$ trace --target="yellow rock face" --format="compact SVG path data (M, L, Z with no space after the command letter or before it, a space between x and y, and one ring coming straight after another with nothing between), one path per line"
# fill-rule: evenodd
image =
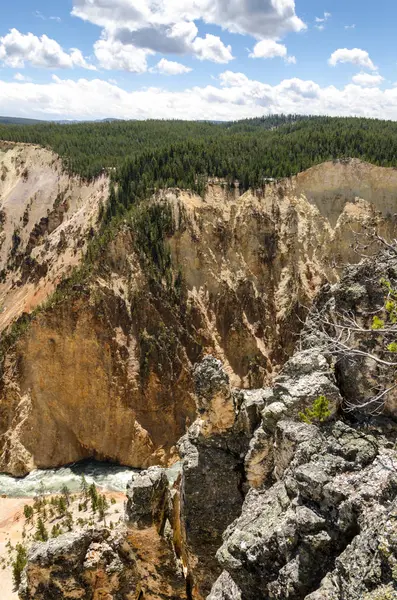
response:
M109 183L107 177L101 177L89 184L65 172L61 161L57 155L44 148L27 144L9 144L2 142L0 146L0 273L4 273L5 278L0 284L0 331L24 312L29 312L42 303L54 290L62 277L78 264L86 247L88 232L96 228L98 212L108 195ZM16 238L20 242L15 246ZM28 254L29 262L25 259Z
M195 415L193 402L187 393L188 402L176 395L162 407L162 389L156 391L157 383L149 382L146 390L141 388L138 373L129 373L129 382L117 371L125 366L119 364L116 345L107 332L98 326L92 313L82 308L74 315L57 315L50 322L40 319L34 322L28 334L18 346L18 395L25 398L25 416L16 431L8 432L2 454L3 468L15 470L13 465L26 463L28 454L29 458L26 468L55 466L93 457L102 460L113 460L136 468L155 464L167 464L173 457L173 444L185 431L178 426L182 419L175 419L175 413L184 418Z

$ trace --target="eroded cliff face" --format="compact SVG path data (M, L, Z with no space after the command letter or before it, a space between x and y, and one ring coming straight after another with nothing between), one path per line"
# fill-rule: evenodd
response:
M385 237L395 232L392 204L397 184L397 172L353 161L322 164L293 179L267 185L264 189L239 196L238 189L231 192L220 184L210 184L205 199L185 191L169 190L151 201L171 208L173 225L166 237L171 251L174 288L155 277L142 259L135 227L126 222L102 249L89 278L64 289L60 286L57 300L40 312L7 351L3 364L0 409L0 470L21 475L36 467L56 466L90 457L112 460L136 467L170 463L177 458L176 443L197 416L193 390L192 367L207 352L222 360L232 385L253 389L271 382L293 350L303 314L324 281L337 281L341 264L359 259L351 247L355 232L364 223L376 223ZM39 236L38 246L28 244L43 216L31 218L15 253L19 261L7 267L6 282L0 285L0 294L4 295L3 325L50 294L59 276L78 260L95 222L106 180L98 180L91 188L64 175L55 164L54 187L63 186L61 205L67 199L72 183L82 186L80 196L75 194L58 225ZM22 280L23 267L38 256L54 269L31 282ZM21 204L18 214L26 212L23 175L19 177L16 190L2 194L2 204ZM33 193L30 212L46 191L38 180L39 190ZM8 265L12 251L12 233L7 232L4 248L11 246L3 262ZM4 154L8 158L31 150L12 148ZM53 211L56 197L45 210ZM23 302L12 299L20 294ZM20 282L12 287L12 278Z
M0 149L0 331L24 312L29 312L44 301L55 289L61 278L80 262L89 238L96 230L99 210L108 197L108 179L104 176L89 184L66 173L58 156L48 150L38 146L1 142Z

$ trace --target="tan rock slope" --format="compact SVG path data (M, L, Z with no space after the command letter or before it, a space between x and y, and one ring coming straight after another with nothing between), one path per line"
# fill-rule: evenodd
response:
M191 365L208 352L222 360L233 385L259 387L269 382L291 353L307 307L324 280L336 281L343 264L359 260L351 247L355 233L364 223L377 223L381 232L388 237L395 233L394 205L397 192L397 170L380 168L354 160L324 163L297 176L239 196L238 189L230 193L221 183L210 184L205 199L186 191L168 190L153 200L171 206L175 229L169 240L175 274L180 268L184 285L179 296L156 284L141 262L135 229L125 224L102 252L92 279L40 313L5 356L0 394L0 469L21 475L34 468L55 466L87 458L113 460L136 467L168 463L177 457L175 444L195 417L196 409L192 391ZM0 285L0 296L3 300L2 326L43 299L53 290L62 273L79 261L108 185L105 179L89 186L62 173L59 161L45 150L16 146L2 154L8 169L4 181L14 181L14 192L1 190L1 205L6 212L3 259L6 281ZM31 250L28 241L46 212L54 213L60 181L66 198L73 192L61 222L42 235ZM12 233L30 202L30 218L16 252L24 254L20 264L9 263L13 246ZM45 274L35 264L28 271L36 273L34 280L24 280L23 271L31 257L49 267ZM27 183L16 157L25 152L29 175ZM33 172L44 179L33 188ZM48 202L48 189L57 190L52 200ZM30 200L25 199L30 178Z
M66 173L58 156L46 149L28 144L11 144L1 141L0 149L0 331L24 311L29 312L46 299L54 290L63 275L80 261L91 227L95 229L99 207L108 196L108 178L100 178L92 184L88 184Z

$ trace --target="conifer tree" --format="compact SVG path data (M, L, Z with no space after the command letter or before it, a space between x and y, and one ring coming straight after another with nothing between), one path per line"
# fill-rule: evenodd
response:
M35 538L38 541L44 542L48 540L48 534L43 521L41 517L39 517L37 522Z

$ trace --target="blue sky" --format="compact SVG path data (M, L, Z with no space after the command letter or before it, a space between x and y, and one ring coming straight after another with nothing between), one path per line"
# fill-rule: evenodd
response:
M377 4L355 0L215 0L57 0L13 0L3 11L0 26L0 114L51 119L148 118L236 119L276 112L358 115L397 119L397 39L395 33L397 3L392 0L379 0Z

